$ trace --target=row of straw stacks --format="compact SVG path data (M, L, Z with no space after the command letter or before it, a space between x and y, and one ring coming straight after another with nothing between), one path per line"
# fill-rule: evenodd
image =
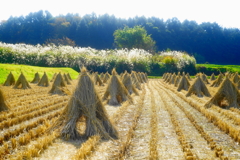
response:
M71 84L71 78L69 74L64 74L64 79L63 77L61 74L61 73L57 74L56 74L55 78L54 78L51 90L50 89L49 93L54 94L64 94L68 91L67 88L67 84ZM25 77L23 73L21 73L17 81L15 81L15 79L12 73L11 71L3 85L4 86L12 86L13 84L13 89L30 89L31 87ZM46 75L45 71L41 79L38 73L36 73L34 78L31 82L31 83L35 83L39 86L47 87L50 85L47 74ZM6 101L6 97L4 96L3 89L0 88L0 112L3 111L5 111L9 109L9 106L7 102Z
M118 135L117 131L108 117L107 113L101 99L95 89L96 85L102 85L107 84L106 90L103 97L103 100L108 100L108 103L112 105L117 105L127 100L131 102L132 100L131 94L139 95L138 90L141 90L141 84L147 83L148 79L146 74L142 73L133 72L130 74L126 72L121 76L117 74L116 70L114 68L111 75L107 73L100 76L100 77L95 73L91 75L87 72L86 68L82 68L76 87L71 95L68 103L64 109L61 115L51 128L49 131L52 131L56 129L59 131L62 138L71 139L77 139L86 138L95 135L100 135L104 139L117 139ZM66 88L67 81L65 76L62 76L60 73L55 76L52 87L49 93L58 94L62 94L65 90L62 88ZM33 83L41 84L43 86L49 86L49 82L40 79L38 74L36 74L32 82ZM78 122L84 118L86 122L86 129L84 133L79 132ZM21 80L27 81L23 74L21 74ZM45 73L42 78L48 81L47 75Z
M211 85L207 77L204 73L198 73L195 77L194 81L191 86L189 81L193 80L187 75L178 73L178 75L169 73L165 73L163 76L164 82L170 84L174 84L175 87L177 87L177 91L181 91L183 89L187 91L186 97L187 95L187 97L193 94L194 94L199 97L211 97L211 99L205 104L205 107L209 108L213 105L215 105L223 107L223 105L222 106L223 101L228 103L224 107L225 108L229 109L230 107L234 107L239 108L240 98L240 93L238 90L240 82L239 76L238 73L230 74L231 73L226 73L226 77L224 74L220 73L217 78L216 78L214 74L213 73L210 77ZM209 91L207 87L208 84L210 88L211 87L219 87L217 91L212 97Z
M120 77L114 68L111 76L109 73L101 74L100 78L96 72L91 75L87 72L86 68L82 68L80 76L79 76L77 85L67 105L62 113L60 117L52 127L51 130L58 129L62 138L69 139L76 139L87 138L94 135L98 135L104 139L117 139L118 135L117 131L108 117L104 106L101 99L97 93L95 87L97 85L102 85L107 82L107 88L102 99L105 100L109 97L108 103L112 105L117 105L127 100L132 101L130 94L134 93L138 96L138 90L134 87L138 85L139 81L136 77L141 75L133 71L130 76L130 74L126 72ZM84 133L80 133L77 126L80 119L85 119L86 123L86 129ZM144 78L145 78L142 82L146 80L147 81L146 75L144 73ZM135 77L135 79L131 77Z
M6 81L4 82L3 86L10 86L14 85L13 89L27 89L31 88L28 81L27 82L26 78L22 72L16 82L15 79L11 71L7 77ZM49 80L49 79L47 75L45 71L43 75L40 79L40 76L38 72L36 73L35 74L34 79L30 82L39 86L48 87L50 85ZM70 75L69 73L65 74L65 73L63 74L64 80L69 86L71 83L70 81L72 80ZM54 81L56 78L57 74L55 73L53 76L52 80L50 82L54 82Z

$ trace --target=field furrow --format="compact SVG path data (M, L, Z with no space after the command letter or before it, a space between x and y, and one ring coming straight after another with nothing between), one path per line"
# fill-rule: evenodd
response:
M133 102L135 102L131 105L124 105L120 107L118 112L115 112L115 113L111 119L114 123L117 129L119 134L119 138L118 140L103 142L101 142L100 146L99 144L93 153L90 157L87 157L87 159L93 159L91 160L100 159L121 159L125 157L126 156L126 152L128 148L131 141L132 135L133 134L136 127L137 122L138 124L138 119L141 114L141 110L143 105L143 101L145 94L145 89L142 93L141 97L135 96L134 97Z
M168 109L173 113L175 118L177 119L178 123L181 128L182 133L187 143L185 144L189 145L191 150L194 155L195 156L200 159L204 159L212 157L212 158L215 157L215 152L212 151L206 140L202 136L185 114L174 102L172 98L168 95L168 93L159 87L159 90L158 90L161 95L161 96L168 106Z
M143 103L143 105L141 109L141 113L136 124L136 126L134 130L132 132L132 137L127 150L126 149L126 154L124 158L125 159L147 159L150 157L150 153L149 144L151 136L151 112L151 102L150 95L151 93L148 85L145 85L146 89L146 92L145 97Z
M225 131L220 130L216 123L215 124L211 122L211 119L195 108L184 100L183 99L183 98L177 95L181 93L173 92L173 91L169 89L170 88L163 83L165 82L159 81L158 82L161 86L161 87L165 88L165 92L166 91L174 97L174 99L186 109L192 116L197 124L203 128L203 131L207 133L216 144L216 145L221 147L224 153L224 156L229 157L227 158L239 159L240 153L240 147L229 135L225 133ZM194 101L193 103L199 103L195 101ZM203 103L202 106L204 105Z
M158 89L156 89L156 87L150 80L150 84L149 85L154 88L152 94L154 97L156 106L158 131L157 147L158 155L159 159L184 159L184 154L182 150L181 145L179 142L178 137L175 131L175 128L171 121L171 118L164 104L162 99L159 94Z

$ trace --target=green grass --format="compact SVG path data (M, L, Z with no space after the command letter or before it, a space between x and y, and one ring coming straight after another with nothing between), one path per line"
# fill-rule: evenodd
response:
M148 76L148 78L153 79L159 79L163 77L161 76Z
M54 73L60 73L58 72L65 73L69 73L72 78L73 79L77 79L79 73L74 70L71 68L59 68L41 67L24 65L6 64L1 64L0 62L0 84L3 84L11 70L15 78L16 81L22 71L28 81L32 81L36 72L37 72L42 76L45 71L49 78L50 79L51 79Z
M228 71L232 72L236 72L240 73L240 65L224 65L210 64L197 64L197 66L205 66L207 68L226 68L227 70Z

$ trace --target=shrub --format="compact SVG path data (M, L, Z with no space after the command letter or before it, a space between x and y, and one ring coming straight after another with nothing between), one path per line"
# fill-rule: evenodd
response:
M146 51L142 49L135 49L127 50L129 49L111 50L97 50L90 47L86 48L67 46L63 46L45 45L47 46L35 45L37 46L22 44L8 44L0 42L0 63L10 63L31 65L35 66L54 67L70 67L76 70L76 71L80 71L80 68L84 66L90 71L102 73L103 72L111 72L112 68L116 68L117 72L121 73L125 71L131 72L133 70L140 72L145 72L151 75L161 75L165 72L174 72L183 71L188 72L193 75L196 70L195 67L196 61L194 57L192 57L185 53L176 51L161 52L160 54L153 55Z

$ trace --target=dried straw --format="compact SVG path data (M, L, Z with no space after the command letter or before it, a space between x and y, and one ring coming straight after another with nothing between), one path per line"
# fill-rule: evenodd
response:
M145 73L144 72L146 80L148 81L148 75L149 74Z
M202 80L205 84L210 84L208 80L206 75L203 73L201 74L200 75L200 76Z
M10 72L6 80L3 85L4 86L10 86L15 84L15 79L12 73L13 72Z
M144 80L143 80L140 72L136 73L136 75L138 79L138 80L140 83L144 83Z
M216 80L216 78L214 74L215 73L212 73L210 79L212 81Z
M224 76L221 72L218 77L211 85L211 87L216 87L220 86L220 85L224 79Z
M170 80L167 82L170 84L174 84L176 76L176 75L177 74L173 73Z
M100 74L100 79L103 81L105 74L103 73Z
M167 78L164 82L169 83L170 82L173 75L174 74L170 73L169 74Z
M54 73L54 74L50 82L54 82L55 79L57 75L57 73Z
M186 95L187 97L191 95L192 94L194 94L198 96L198 97L202 97L205 96L209 97L211 96L205 84L201 78L199 77L201 76L197 76L197 78L189 89L189 90Z
M176 76L174 83L174 86L177 87L180 82L181 78L181 75L177 75L179 76Z
M147 83L147 79L145 74L144 73L140 73L140 75L144 83Z
M119 76L120 76L121 79L123 75L123 74L122 72ZM125 70L125 72L126 72L126 71Z
M238 83L239 79L240 81L239 76L237 72L234 74L233 75L232 79L233 83Z
M103 84L103 83L99 76L98 77L98 73L93 73L93 76L92 74L94 84L97 85L102 86Z
M126 72L127 73L124 73L122 80L122 82L127 90L129 91L127 92L131 95L133 92L137 95L139 95L137 90L134 86L131 79L130 75Z
M117 138L118 134L116 130L110 121L108 117L104 107L95 89L94 84L92 80L87 73L86 69L82 68L80 77L77 85L75 90L68 103L57 122L52 126L52 129L59 128L60 126L61 136L64 138L76 139L80 139L84 137L89 137L94 135L98 135L105 139ZM78 122L82 117L86 117L86 129L83 135L79 133L78 128Z
M142 89L141 86L141 84L140 84L136 75L136 72L134 71L132 71L131 75L131 79L134 86L136 88L140 90Z
M72 80L72 79L69 73L67 73L67 76L70 81Z
M171 74L172 73L166 73L166 75L164 77L164 82L166 82L169 77Z
M183 89L187 91L188 91L188 89L190 86L190 84L188 80L185 75L184 73L180 81L178 86L177 91L181 91Z
M109 73L107 73L109 72L105 73L103 80L103 83L107 83L110 78L111 77Z
M164 81L168 73L164 73L162 77L163 80L164 78Z
M32 83L38 83L40 80L40 76L38 72L36 73L35 74L34 79L30 82Z
M237 88L240 89L240 79L236 84Z
M9 106L5 99L6 99L1 89L0 90L0 112L3 111L9 110Z
M128 100L131 102L132 102L132 99L130 95L129 95L127 90L123 84L119 79L118 77L115 69L113 69L112 74L112 76L107 87L107 89L104 94L103 99L104 100L105 100L110 96L109 104L112 105L118 105L122 102Z
M49 86L49 82L48 77L46 73L45 71L41 79L38 84L38 86L48 87Z
M228 77L226 77L226 78L222 83L220 87L213 97L208 101L205 105L206 108L210 108L213 104L216 105L221 106L219 107L224 107L228 109L232 107L239 108L239 105L238 105L240 98L240 94L238 90L234 84L230 81ZM226 104L225 105L225 106L222 105Z
M66 82L67 85L71 85L70 78L69 80L68 76L64 73L63 77L65 82Z
M17 89L27 89L31 88L23 73L21 73L14 87L12 88Z
M63 90L67 89L63 87L67 87L67 86L60 72L56 77L53 83L51 90L50 89L49 93L56 94L65 94L65 91Z
M188 72L186 75L186 77L187 77L190 82L191 80L191 78Z

